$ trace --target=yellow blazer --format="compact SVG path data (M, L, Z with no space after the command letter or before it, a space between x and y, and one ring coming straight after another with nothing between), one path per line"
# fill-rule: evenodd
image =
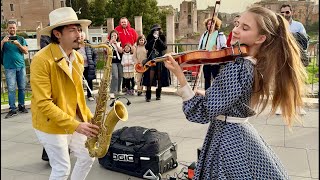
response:
M72 74L70 74L69 68L66 60L58 45L51 43L34 55L30 67L30 80L32 92L31 104L32 122L34 128L50 134L72 134L80 123L76 118L76 113L77 105L80 112L78 110L78 115L83 121L88 122L93 116L86 104L82 81L82 76L84 68L83 64L84 62L82 55L74 50L76 56L73 65Z

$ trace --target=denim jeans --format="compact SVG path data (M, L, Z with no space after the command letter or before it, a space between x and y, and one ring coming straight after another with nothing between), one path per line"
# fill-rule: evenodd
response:
M8 89L8 93L9 105L11 110L16 110L15 99L16 101L16 83L18 87L18 104L22 105L23 107L24 103L25 96L26 78L26 70L24 66L23 68L9 69L5 69L6 82L7 84Z
M120 88L123 76L123 67L121 63L112 63L112 74L111 87L110 92L113 93L118 93L120 90Z

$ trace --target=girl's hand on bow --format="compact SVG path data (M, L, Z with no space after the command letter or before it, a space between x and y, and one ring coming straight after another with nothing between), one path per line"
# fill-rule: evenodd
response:
M182 70L180 66L173 58L170 54L166 54L167 60L164 61L165 65L165 67L171 71L177 78L180 83L180 86L183 87L185 85L187 85L187 81Z
M178 63L175 61L171 55L172 54L166 54L165 57L167 57L167 60L164 61L166 68L167 68L173 73L177 76L182 74L183 75L184 75L182 70Z

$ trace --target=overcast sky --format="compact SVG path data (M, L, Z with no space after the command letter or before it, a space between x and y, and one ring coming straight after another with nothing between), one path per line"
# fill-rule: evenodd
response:
M219 12L231 13L242 12L246 9L247 6L259 1L261 0L221 0L220 8ZM159 6L167 5L171 5L175 8L179 8L180 10L180 5L184 0L157 0ZM205 9L209 6L208 5L212 6L215 4L215 0L197 0L197 9L200 10ZM192 1L190 0L185 0L187 1ZM319 0L315 0L318 2L319 2Z

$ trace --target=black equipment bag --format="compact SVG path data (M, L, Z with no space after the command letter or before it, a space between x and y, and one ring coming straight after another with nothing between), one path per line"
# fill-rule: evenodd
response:
M102 158L98 159L100 164L107 169L146 179L161 179L161 174L169 170L177 167L177 143L172 143L168 134L164 132L160 132L155 129L150 129L138 126L134 126L132 127L124 127L113 132L109 149L106 155Z
M301 33L297 32L298 33L293 33L293 35L295 38L300 49L301 56L301 60L304 66L307 67L309 64L311 59L308 57L308 53L307 51L309 44L309 39L310 39L308 35L306 34Z

